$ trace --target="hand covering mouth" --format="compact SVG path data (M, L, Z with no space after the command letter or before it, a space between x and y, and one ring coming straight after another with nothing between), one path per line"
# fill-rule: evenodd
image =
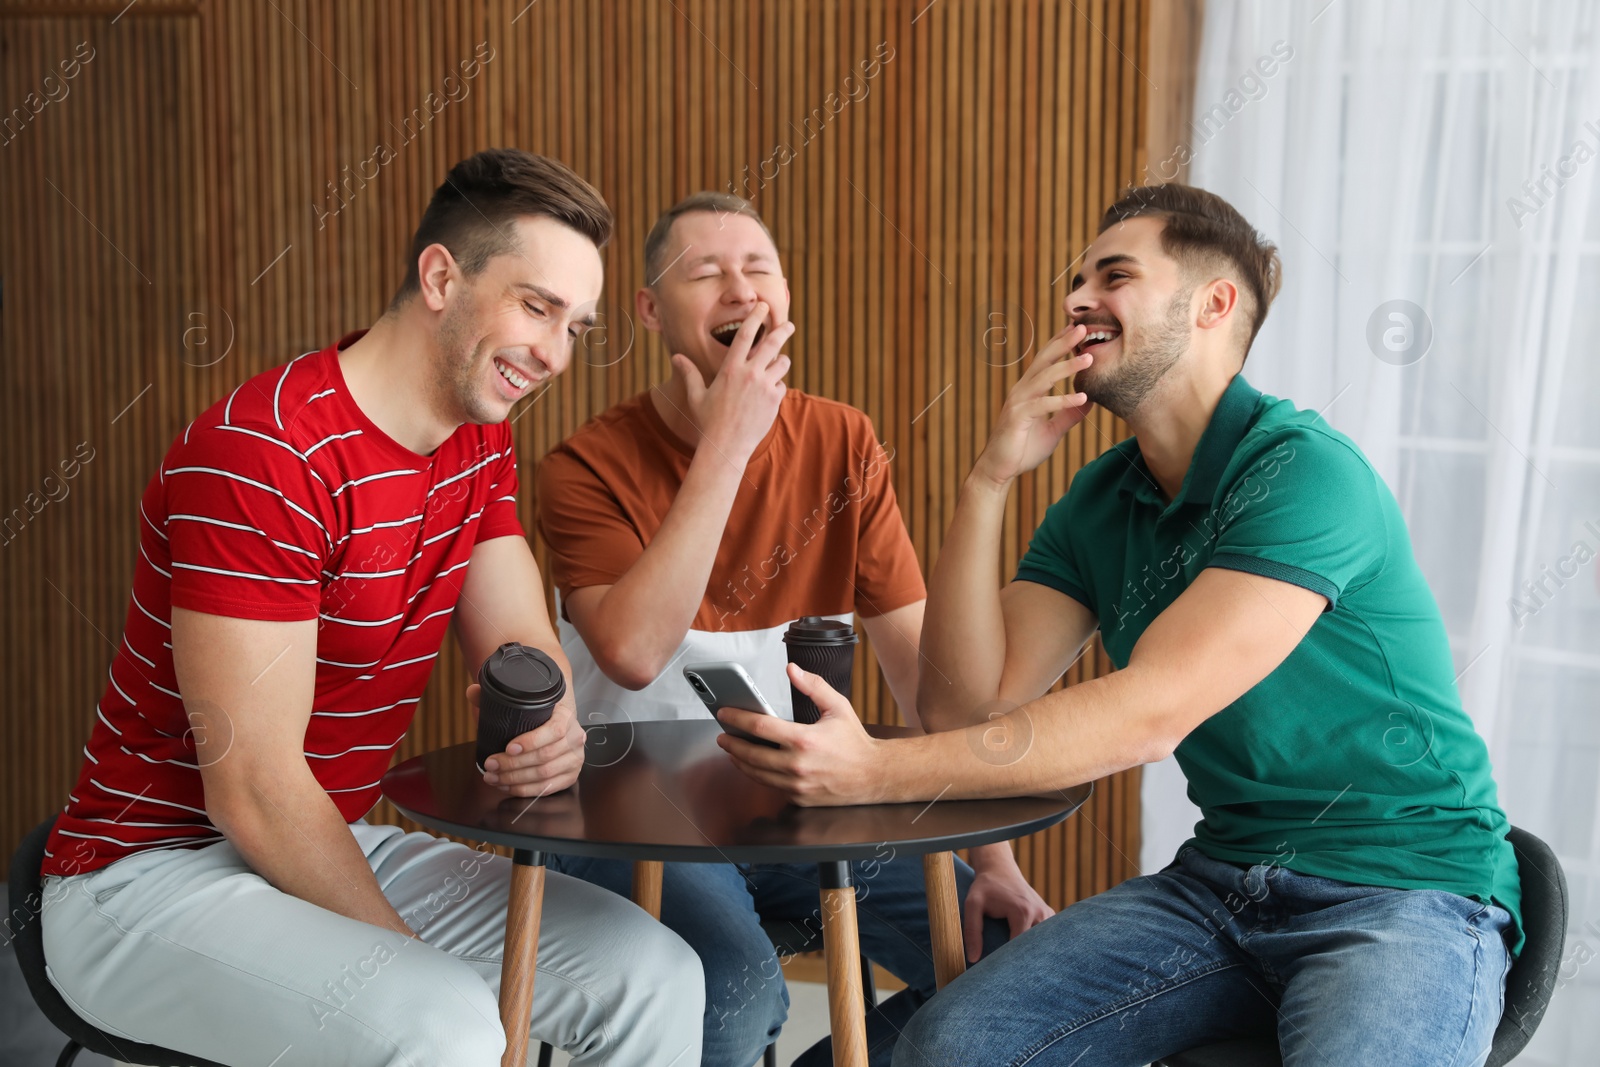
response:
M744 323L743 318L724 323L713 328L709 333L712 339L723 346L728 347ZM761 340L767 329L766 323L761 323L752 341L752 347Z

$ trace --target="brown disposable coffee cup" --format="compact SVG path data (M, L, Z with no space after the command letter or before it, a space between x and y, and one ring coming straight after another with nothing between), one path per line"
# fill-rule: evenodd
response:
M817 616L805 616L790 624L784 635L788 661L799 666L806 671L820 676L837 691L848 698L851 691L853 660L858 637L849 623ZM814 702L791 684L794 721L809 724L818 721L820 713Z
M511 740L546 723L566 691L565 679L556 663L542 651L515 642L502 645L486 659L478 674L480 688L476 764L481 773L487 758L504 752Z

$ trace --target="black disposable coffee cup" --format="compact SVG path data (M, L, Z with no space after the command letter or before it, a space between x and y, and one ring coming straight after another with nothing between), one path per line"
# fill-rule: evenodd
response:
M850 696L854 653L858 638L850 624L817 616L805 616L790 624L783 637L789 662L800 666L803 670L820 676L837 691L846 696ZM810 724L817 722L821 714L814 702L791 684L793 710L795 722Z
M485 660L477 676L480 687L476 764L481 773L487 759L503 752L513 739L542 725L550 719L556 705L566 693L565 679L556 663L542 651L515 642L502 645Z

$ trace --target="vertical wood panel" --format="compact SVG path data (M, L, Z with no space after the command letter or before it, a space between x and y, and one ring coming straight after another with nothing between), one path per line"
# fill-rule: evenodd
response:
M1023 362L1063 323L1067 267L1090 239L1101 208L1147 159L1155 85L1134 63L1152 51L1151 0L614 0L352 0L146 0L118 18L119 2L0 3L0 108L15 107L83 39L97 48L65 99L42 109L0 153L4 454L0 520L13 513L82 439L97 449L62 498L3 537L5 671L0 849L65 800L124 621L142 488L181 427L240 380L374 320L401 279L412 227L450 162L500 143L562 157L597 185L618 212L617 237L606 250L606 325L563 378L514 413L525 523L532 529L531 464L591 415L667 376L666 352L631 319L644 237L658 211L696 188L737 189L757 202L783 250L794 297L796 385L864 407L896 455L891 472L922 565L934 563L962 481ZM1136 873L1138 772L1103 783L1078 820L1017 845L1023 868L1056 907ZM1100 412L1018 490L1006 514L1001 579L1013 572L1032 530L1077 469L1128 431ZM443 654L402 755L468 738L462 663L452 646ZM871 722L898 717L876 664L862 659L854 699ZM425 103L482 43L496 53L435 116ZM1098 645L1067 673L1073 683L1110 670ZM883 43L895 53L872 80L860 72ZM394 154L374 175L368 161L380 143ZM985 347L990 325L1001 325L1008 348ZM794 154L774 175L770 157L780 143Z

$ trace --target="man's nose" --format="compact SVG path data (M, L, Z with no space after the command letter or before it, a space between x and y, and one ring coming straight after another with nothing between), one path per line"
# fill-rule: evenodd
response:
M530 347L530 356L534 362L544 367L548 377L554 377L563 372L569 365L577 342L569 338L565 331L553 329L548 337L541 339Z
M734 272L729 277L728 283L723 295L726 303L737 305L747 305L753 303L758 297L757 291L746 275L740 272Z

